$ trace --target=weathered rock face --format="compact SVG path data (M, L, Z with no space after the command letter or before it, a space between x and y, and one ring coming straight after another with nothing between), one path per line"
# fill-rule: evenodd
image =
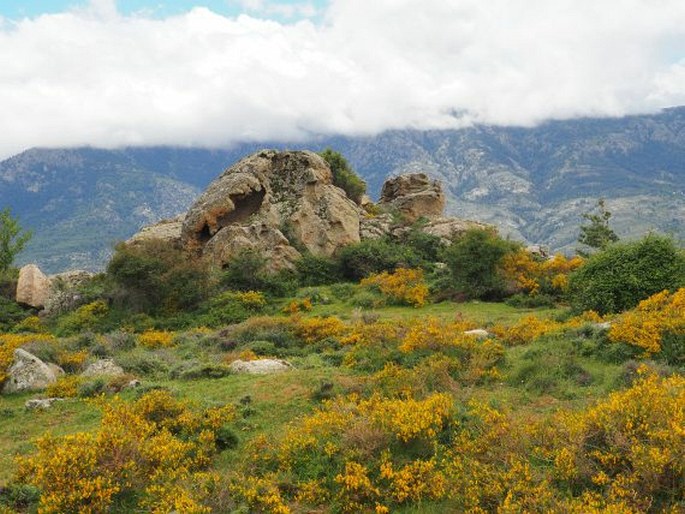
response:
M52 275L48 278L50 285L48 297L45 303L45 313L52 315L71 310L77 306L82 299L81 295L78 290L78 287L93 277L93 273L82 270L75 270L59 274Z
M164 219L153 225L142 228L142 229L128 240L127 244L135 244L151 240L160 240L174 246L180 247L181 241L181 233L184 217L182 214L172 219Z
M305 248L316 255L330 255L339 247L359 241L359 221L361 210L343 191L332 184L332 174L324 160L316 154L306 151L281 152L265 150L245 158L225 171L206 190L187 213L181 229L181 241L186 248L198 250L219 265L224 264L242 250L247 248L264 251L273 270L290 267L300 254L295 247Z
M425 173L412 173L398 176L387 180L383 185L380 202L381 206L396 209L408 222L412 222L421 217L428 217L441 216L445 206L445 196L439 181L431 180Z
M16 297L16 302L36 308L43 308L47 302L50 292L50 281L46 275L34 264L24 265L20 270L17 286Z
M87 367L80 375L87 377L98 376L117 376L125 374L124 370L111 359L101 359L94 362Z
M35 390L43 390L51 383L57 381L57 374L45 363L37 357L22 349L16 349L14 352L14 362L7 372L8 377L4 384L2 392L7 393Z

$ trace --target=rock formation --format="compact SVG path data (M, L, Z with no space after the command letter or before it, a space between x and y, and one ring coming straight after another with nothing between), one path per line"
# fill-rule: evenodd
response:
M29 264L24 266L20 269L16 294L16 301L21 304L36 308L43 308L47 302L50 291L50 281L46 275L34 264Z
M47 276L34 264L27 264L20 269L16 293L16 302L38 309L44 309L48 313L58 313L72 309L81 300L77 288L94 275L88 271L78 270Z
M317 154L307 151L287 151L263 150L247 157L225 170L196 201L186 215L145 228L129 240L129 245L156 238L204 256L217 265L223 266L245 250L255 250L265 257L270 271L291 268L304 250L316 255L331 256L342 247L361 240L378 238L388 235L398 236L407 231L417 220L421 220L421 230L440 237L446 244L469 228L485 226L478 223L442 216L446 198L440 184L422 172L390 178L384 185L380 202L375 206L368 197L363 197L362 208L349 198L343 190L333 185L332 173L326 162Z
M104 376L118 376L126 374L123 369L111 359L100 359L90 364L81 374L83 377Z
M41 390L45 389L49 384L55 382L58 376L54 369L32 354L20 348L14 351L14 362L7 372L7 378L4 383L2 393L11 393L24 391Z
M249 156L227 169L214 181L189 210L182 225L181 240L186 248L199 250L217 264L223 265L245 248L255 249L265 253L273 270L290 267L301 254L296 248L305 249L317 255L330 255L341 246L359 241L359 221L362 211L341 189L333 185L332 173L324 160L316 154L308 151L285 151L265 150Z
M404 217L407 222L411 223L422 217L428 218L442 216L445 206L445 196L438 181L432 180L424 173L412 173L390 178L384 183L381 193L380 205L386 209L395 210Z

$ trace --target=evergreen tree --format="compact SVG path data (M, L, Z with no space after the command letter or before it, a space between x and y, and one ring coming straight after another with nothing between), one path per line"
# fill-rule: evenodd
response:
M619 240L618 236L609 226L609 221L612 215L606 208L604 199L600 197L596 207L599 213L586 213L582 214L583 219L589 223L580 226L580 234L578 238L578 242L592 249L603 250L610 244ZM587 257L590 252L580 249L577 251L579 255Z

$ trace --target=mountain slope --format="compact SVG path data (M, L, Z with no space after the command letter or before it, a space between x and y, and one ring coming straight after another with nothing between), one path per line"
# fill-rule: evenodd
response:
M673 108L657 114L610 119L586 119L551 122L532 128L478 126L460 130L428 131L389 131L373 137L321 139L307 144L288 145L271 143L243 145L229 150L157 148L30 150L0 163L0 206L10 205L25 227L34 229L35 237L22 256L22 262L35 261L50 271L76 267L101 268L114 241L127 238L143 225L184 211L202 189L224 169L237 160L261 147L306 147L317 150L330 146L342 152L369 184L370 193L376 197L387 175L420 170L442 180L448 196L448 212L459 216L492 223L514 238L546 244L555 249L573 249L582 213L591 209L599 197L606 197L614 228L623 237L637 236L651 229L685 237L685 108Z

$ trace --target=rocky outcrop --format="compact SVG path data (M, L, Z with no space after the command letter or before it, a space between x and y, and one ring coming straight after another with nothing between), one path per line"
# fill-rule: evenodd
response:
M57 380L57 373L49 366L37 357L20 348L14 351L14 362L7 372L7 377L2 390L3 393L12 393L26 391L36 391L45 389L47 386Z
M382 187L380 203L381 207L396 210L409 224L422 217L430 218L442 215L445 207L445 196L439 182L431 179L424 173L412 173L398 176L387 180Z
M81 302L82 296L78 289L83 284L93 277L93 273L82 270L76 270L49 276L50 285L48 297L45 303L45 313L50 315L65 312L73 309Z
M214 181L189 210L182 224L181 241L186 248L200 252L219 265L225 264L244 249L256 249L268 253L270 266L274 270L291 267L300 254L297 248L305 249L316 255L329 255L342 246L359 241L359 220L363 211L339 188L333 185L331 172L325 161L315 153L304 151L285 151L265 150L249 156L226 170Z
M275 359L258 359L256 360L247 361L237 360L231 363L230 368L234 373L259 374L267 374L287 371L292 369L292 365L287 361Z
M34 264L29 264L24 266L20 269L16 294L16 301L21 304L40 309L44 307L48 299L50 292L50 279Z
M25 408L28 410L46 410L52 407L53 403L64 401L64 398L57 398L54 397L50 398L46 398L30 399L25 402Z
M402 175L389 179L383 187L380 203L376 205L365 195L358 206L343 190L333 185L333 174L326 162L317 154L307 151L287 151L263 150L247 157L225 170L196 201L186 215L148 227L129 239L128 245L148 240L162 240L203 256L218 266L223 266L246 250L254 250L266 258L268 272L291 268L304 250L320 256L331 256L342 247L366 239L376 239L388 235L399 237L410 229L417 220L422 219L421 230L439 237L447 244L471 227L485 228L482 224L443 216L445 197L440 184L423 173Z
M89 365L81 374L83 377L106 376L119 376L125 374L124 370L111 359L100 359Z
M171 219L164 219L153 225L144 227L137 233L125 242L134 245L147 241L152 240L162 241L174 246L180 247L181 243L181 234L184 218L183 214Z

